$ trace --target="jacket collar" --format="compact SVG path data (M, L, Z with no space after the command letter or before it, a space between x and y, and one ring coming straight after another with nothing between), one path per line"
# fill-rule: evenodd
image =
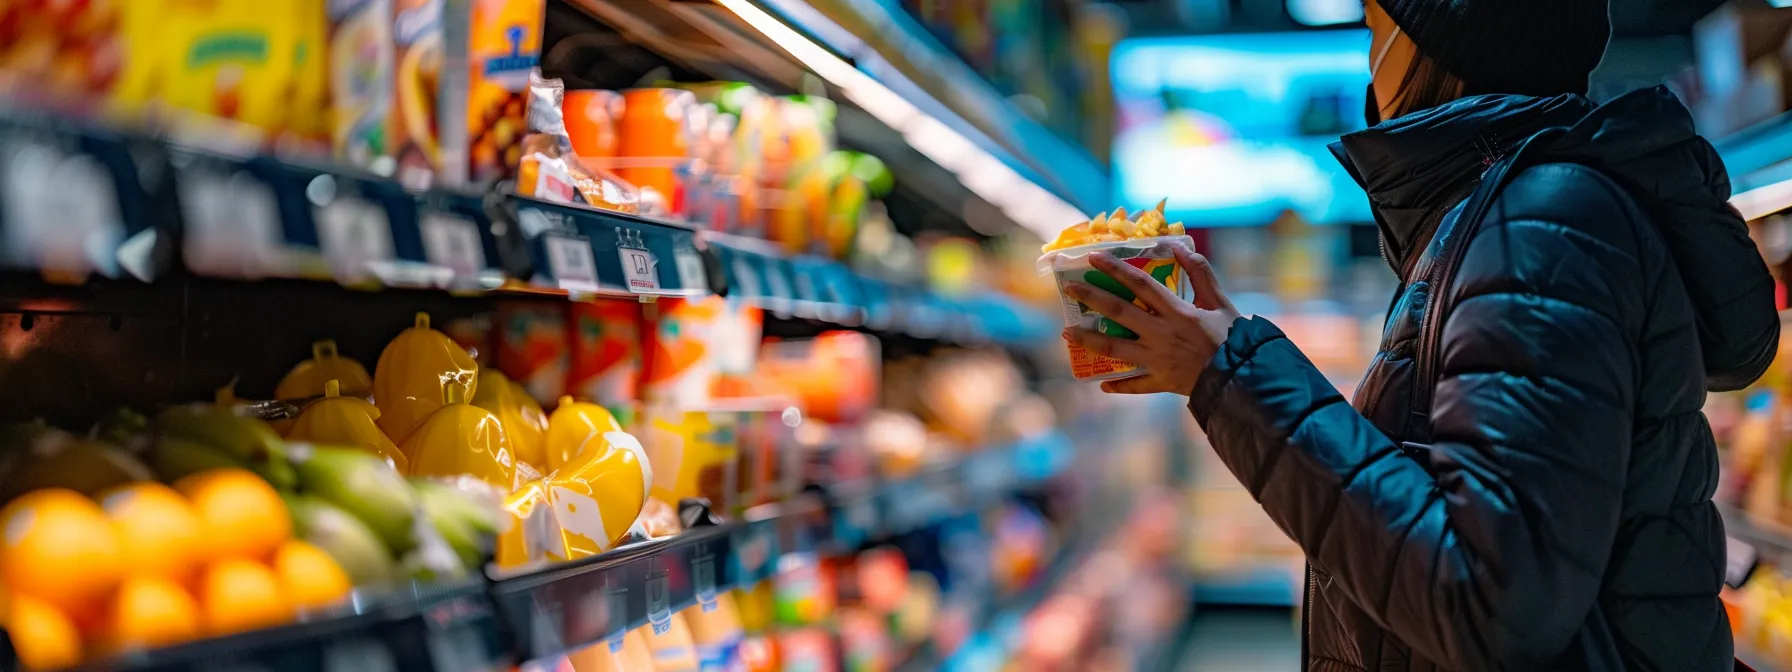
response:
M1414 239L1424 234L1431 216L1455 205L1489 166L1539 130L1556 126L1571 126L1595 107L1585 96L1565 95L1547 98L1497 94L1468 97L1343 136L1329 148L1368 195L1379 227L1387 262L1399 273L1416 247L1421 249L1426 241Z

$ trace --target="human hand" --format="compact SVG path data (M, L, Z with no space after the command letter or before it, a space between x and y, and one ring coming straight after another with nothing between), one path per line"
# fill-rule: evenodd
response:
M1127 394L1172 392L1187 396L1240 315L1220 288L1212 267L1204 256L1177 248L1175 258L1190 279L1196 300L1193 304L1182 300L1141 270L1101 252L1090 255L1090 265L1132 290L1144 309L1107 291L1082 283L1072 283L1064 289L1069 296L1138 335L1137 340L1120 339L1079 327L1066 328L1063 337L1091 352L1139 365L1148 371L1144 375L1101 383L1104 392Z

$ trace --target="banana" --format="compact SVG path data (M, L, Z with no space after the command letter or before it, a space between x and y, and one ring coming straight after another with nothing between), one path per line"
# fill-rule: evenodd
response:
M238 417L229 408L211 405L190 405L171 408L158 415L151 426L163 434L210 445L228 451L246 461L285 457L285 444L272 428L260 420Z
M189 475L214 469L231 468L247 468L251 463L235 454L215 448L209 444L169 435L158 436L149 452L150 463L156 473L163 481L172 482Z
M321 497L361 520L395 553L407 551L416 546L415 519L418 503L416 494L403 477L377 456L357 448L298 445L308 447L294 451L292 463L296 466L299 490L304 493Z
M90 496L125 483L153 480L154 475L142 462L116 446L84 437L62 434L63 441L42 440L6 478L4 488L0 488L0 499L7 499L37 489L55 487L66 488Z
M491 555L498 530L497 510L495 506L483 507L475 500L476 495L462 492L452 487L421 480L413 480L424 515L466 567L479 567Z
M357 586L383 584L396 578L393 559L380 539L360 520L318 497L295 495L286 498L298 535L331 555Z

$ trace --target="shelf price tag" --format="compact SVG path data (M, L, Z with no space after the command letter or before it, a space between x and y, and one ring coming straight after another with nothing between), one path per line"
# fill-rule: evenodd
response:
M230 277L258 277L271 271L273 252L281 238L276 196L266 183L244 171L236 171L228 176L209 170L195 170L183 174L178 183L186 228L183 253L188 267L201 274Z
M484 250L476 223L464 217L440 212L426 212L421 216L420 223L427 260L432 264L450 269L458 277L475 276L485 268Z
M676 248L674 255L680 283L680 288L689 291L698 291L707 292L709 288L707 273L701 256L696 248L687 244L683 244Z
M392 235L386 211L379 204L356 197L339 196L315 210L315 220L322 250L338 279L355 280L371 275L369 264L391 260L394 256Z
M95 271L114 276L118 268L113 254L123 237L123 226L118 212L116 184L103 166L88 156L64 153L49 144L28 141L8 149L7 163L3 168L8 227L5 243L14 262L51 270L85 273Z
M640 231L631 229L618 229L618 250L626 289L633 293L655 293L661 288L658 269L658 259L646 247Z
M597 277L594 253L588 240L581 236L552 232L542 234L550 273L562 288L594 292L597 287Z

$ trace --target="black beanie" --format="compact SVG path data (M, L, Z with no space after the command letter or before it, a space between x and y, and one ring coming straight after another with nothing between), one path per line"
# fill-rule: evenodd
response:
M1376 0L1423 54L1466 83L1470 94L1503 93L1539 96L1587 92L1589 75L1602 59L1611 35L1609 0Z

